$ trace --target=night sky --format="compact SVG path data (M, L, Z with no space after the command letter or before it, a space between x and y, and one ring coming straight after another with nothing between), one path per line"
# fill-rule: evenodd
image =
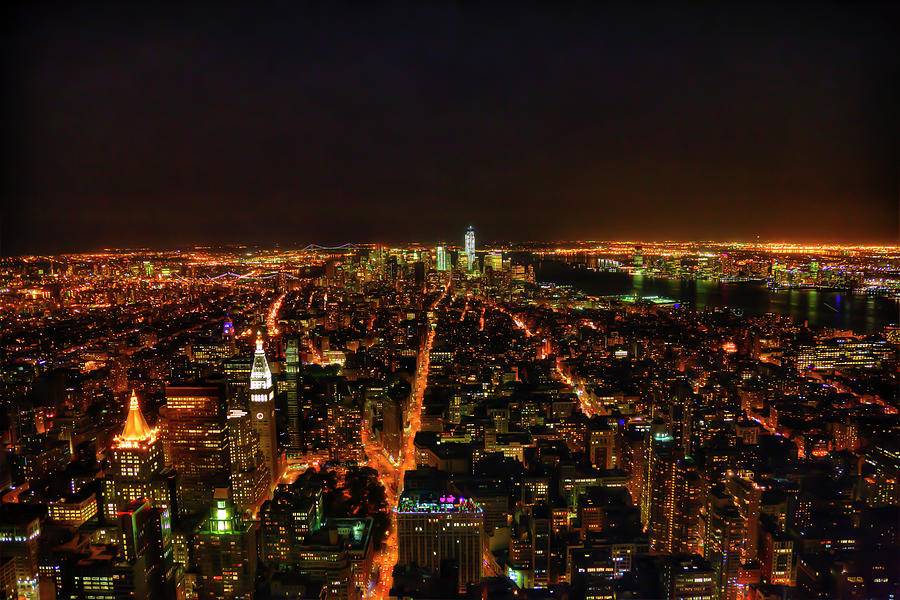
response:
M164 248L198 243L329 244L348 241L461 242L464 228L473 223L481 240L634 239L746 239L896 243L898 232L898 124L900 120L900 57L896 29L900 12L887 5L724 7L717 6L468 8L398 3L380 7L275 8L63 6L19 7L10 14L4 37L6 176L2 247L3 255L147 246Z

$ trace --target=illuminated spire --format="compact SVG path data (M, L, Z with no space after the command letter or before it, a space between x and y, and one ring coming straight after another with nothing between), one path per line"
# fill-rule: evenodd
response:
M264 351L260 332L257 333L256 348L251 371L250 382L250 390L267 389L272 388L272 376Z
M152 436L153 432L147 423L141 411L137 397L133 390L130 402L129 411L123 431L121 435L122 440L135 442L144 440Z

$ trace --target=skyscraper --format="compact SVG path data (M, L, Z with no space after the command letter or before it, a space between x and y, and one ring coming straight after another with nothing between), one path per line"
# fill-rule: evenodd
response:
M436 572L446 560L455 561L458 568L459 591L464 591L469 583L478 583L481 579L482 556L484 549L482 510L469 499L445 495L441 496L426 492L404 492L397 509L398 555L398 565L415 565Z
M344 379L340 378L327 383L327 407L326 430L328 435L329 453L333 461L348 461L354 464L365 456L361 438L362 422L362 406L358 398L351 394Z
M280 475L278 467L277 440L273 383L272 376L265 354L262 341L258 337L250 377L250 411L255 429L258 435L260 449L270 474L270 487L274 487L275 483Z
M652 433L650 437L647 464L647 474L644 504L647 529L651 544L654 550L671 553L679 550L681 543L684 494L683 464L679 458L673 437L666 431Z
M665 558L662 569L662 579L665 597L671 599L716 600L716 590L714 580L714 572L708 562L698 555L682 554L676 554Z
M718 600L737 600L739 593L738 579L745 542L745 525L737 506L724 490L713 488L708 493L706 508L706 522L704 546L704 556L712 565L714 572L714 580L718 594Z
M150 499L153 506L163 510L171 510L173 502L171 478L164 473L164 460L162 443L157 437L158 431L149 427L141 411L136 394L132 393L125 425L121 434L116 437L108 454L108 464L103 482L104 503L102 509L107 520L115 521L120 508L124 505L138 499Z
M200 571L199 586L199 596L200 600L252 599L254 594L257 564L256 523L243 520L238 514L225 489L218 489L215 493L215 502L207 518L201 525L196 537L196 547L197 561Z
M300 397L300 340L298 336L291 336L286 339L285 362L285 374L283 383L286 397L287 419L287 452L289 457L298 456L303 450L303 444L300 419L301 414Z
M443 272L449 270L449 262L447 253L446 244L442 242L437 245L436 250L436 269Z
M465 234L465 252L467 263L467 267L470 272L474 270L475 260L475 231L473 226L469 226Z
M233 409L228 412L227 418L229 445L229 452L231 463L231 478L232 496L237 507L245 514L255 515L263 503L269 496L271 477L260 450L257 433L253 425L253 420L247 411L240 409Z
M166 387L167 404L160 410L160 432L167 465L172 466L178 474L179 481L178 492L179 496L178 511L181 516L199 513L207 510L215 487L226 487L230 472L224 386L214 385L187 387Z
M121 534L122 551L120 557L123 561L118 567L122 574L131 595L122 594L117 597L131 597L149 600L160 600L175 597L175 574L170 527L170 517L168 509L161 509L151 506L147 500L135 500L122 507L118 514Z

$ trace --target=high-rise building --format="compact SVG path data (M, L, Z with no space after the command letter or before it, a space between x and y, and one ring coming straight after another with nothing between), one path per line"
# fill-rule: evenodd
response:
M900 505L900 443L895 436L889 436L882 439L877 439L866 452L862 470L861 493L863 501L870 506Z
M709 493L706 508L706 524L704 546L704 556L711 564L714 571L714 582L718 592L717 600L737 600L739 596L739 579L741 567L741 558L744 552L745 540L745 523L732 499L722 490L713 488Z
M745 529L745 542L742 554L742 561L747 562L757 558L757 544L759 524L759 518L762 488L752 480L732 475L726 482L727 490L732 497L744 521Z
M489 266L495 274L500 273L503 268L503 263L502 254L499 252L489 252L484 257L484 261L485 271Z
M587 447L589 459L592 464L600 469L608 470L616 467L615 440L615 432L608 427L596 427L589 431L587 437Z
M679 524L677 520L680 488L679 465L673 438L668 432L658 431L650 434L647 463L647 475L645 486L643 514L651 544L654 550L671 553L677 549L678 545Z
M200 600L251 600L254 596L257 565L257 523L243 520L229 498L227 489L216 489L214 503L207 518L201 525L196 537L196 553L200 574L198 582Z
M450 495L440 495L429 492L407 492L403 493L396 510L398 538L398 564L402 566L416 565L436 573L448 561L455 561L458 571L459 590L464 591L468 584L480 582L484 548L483 511L469 499Z
M0 508L0 560L12 560L17 598L25 600L38 600L38 558L40 529L40 516L33 511L34 507L17 503L5 503Z
M244 514L256 515L263 502L269 497L271 477L259 447L258 437L250 415L247 411L237 408L229 411L227 417L230 463L231 461L231 481L232 497L235 504Z
M146 600L164 600L175 596L175 570L171 538L169 510L153 507L148 500L133 500L119 511L119 527L121 534L121 563L117 566L125 575L130 584L126 586L132 592L130 597Z
M361 436L362 428L362 405L354 395L350 393L346 382L343 377L327 383L327 408L326 429L328 437L329 455L334 461L348 461L354 464L363 457L364 453Z
M549 505L544 502L533 507L530 521L531 531L531 539L533 544L532 561L533 584L535 588L547 588L551 581L552 537L552 512Z
M280 475L278 466L277 441L274 395L272 376L265 354L262 339L257 339L255 352L250 377L250 402L249 406L254 428L258 435L260 449L262 453L270 475L270 487L273 487Z
M304 536L320 527L323 519L323 486L319 484L305 483L297 481L291 484L282 484L277 487L272 499L265 502L260 513L262 549L261 553L267 565L278 570L289 569L299 561Z
M894 350L885 339L871 338L860 339L839 337L826 339L818 341L814 344L805 344L798 347L796 363L798 368L816 370L850 368L873 368L880 365L894 354Z
M662 571L663 591L668 600L716 600L716 590L714 580L714 572L708 562L698 555L681 555L666 556Z
M166 388L167 405L160 409L160 435L163 445L166 464L174 468L178 476L178 512L181 516L204 513L212 502L213 492L216 487L227 487L230 474L226 405L224 387L219 385L203 385L205 386L182 387L171 386Z
M448 271L450 266L449 259L447 252L446 244L442 242L437 245L436 250L436 269L439 271Z
M287 414L287 451L289 457L295 457L303 452L303 443L301 431L300 380L300 340L298 336L291 336L286 339L284 385Z
M469 272L474 271L475 263L475 231L473 226L469 226L465 234L464 243L464 249L465 251L467 268Z
M761 577L764 582L777 585L794 585L793 568L794 541L788 536L780 532L763 529L760 535L759 558L761 569Z
M173 510L174 494L174 471L165 471L163 444L158 438L158 430L149 427L141 411L137 395L132 393L125 425L120 435L116 437L108 453L108 464L103 482L103 514L108 521L115 522L119 511L122 506L136 500L148 498L154 507L164 510Z

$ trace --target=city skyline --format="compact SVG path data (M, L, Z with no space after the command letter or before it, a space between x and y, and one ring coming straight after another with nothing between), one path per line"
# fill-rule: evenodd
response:
M0 600L851 600L900 598L900 54L900 3L840 3L156 3L140 2L13 3L3 33L5 199L0 223Z
M748 600L889 597L897 594L900 494L897 301L900 297L900 249L629 243L524 249L472 248L479 234L469 226L465 245L319 248L271 251L130 252L3 260L0 296L0 417L0 492L0 597L176 600L385 600L391 597L610 600L621 598Z
M639 245L728 246L756 248L763 252L782 251L811 251L850 249L883 249L888 250L900 248L900 241L893 243L861 243L814 240L716 239L646 239L635 238L631 239L533 240L479 239L475 247L476 252L482 253L491 248L506 249L531 249L539 247L589 251L608 245L622 246L629 245ZM433 241L412 240L380 241L353 240L331 246L312 241L296 242L292 244L268 243L198 243L179 246L129 246L97 248L93 250L77 250L4 256L10 259L55 257L60 256L92 256L108 253L135 253L148 252L157 253L208 250L228 251L246 249L265 252L298 251L313 249L336 249L357 247L366 248L400 248L409 247L430 248L444 247L445 251L465 252L465 241L447 242L452 236L442 236Z

